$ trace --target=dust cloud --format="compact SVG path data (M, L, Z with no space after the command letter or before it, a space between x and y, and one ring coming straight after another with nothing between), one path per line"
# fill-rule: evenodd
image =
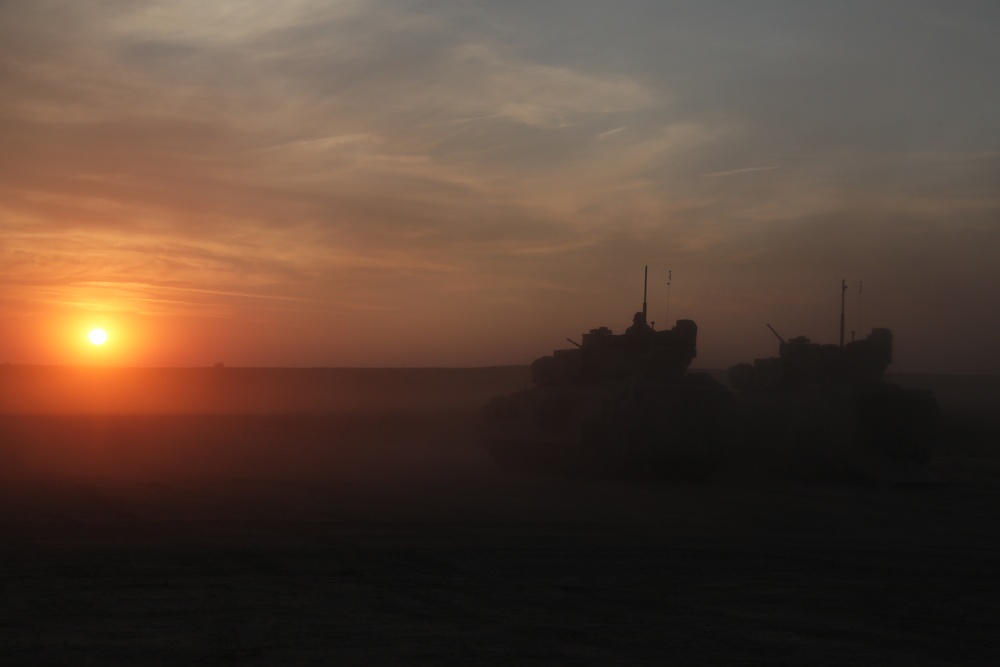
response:
M448 663L503 664L660 664L668 657L689 663L843 664L847 663L994 664L998 656L993 634L1000 615L999 540L990 529L1000 517L1000 430L994 416L1000 382L993 378L895 377L893 381L940 389L947 436L929 464L941 483L916 487L773 479L674 481L543 477L498 469L478 441L476 409L492 395L524 387L527 368L448 370L72 369L0 368L0 532L1 637L6 663L236 661L249 664L305 664L333 658L342 664Z

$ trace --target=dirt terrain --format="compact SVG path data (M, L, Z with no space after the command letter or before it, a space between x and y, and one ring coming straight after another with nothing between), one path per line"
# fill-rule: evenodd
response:
M939 482L915 486L723 476L700 482L554 479L497 471L475 438L475 406L487 395L520 387L524 369L323 373L204 369L188 373L108 373L0 368L0 588L0 653L4 664L320 664L526 664L995 665L1000 658L996 629L1000 616L1000 433L996 420L997 378L899 378L916 386L941 385L947 437L929 466ZM206 389L202 379L214 371L215 389ZM170 407L151 415L149 405Z

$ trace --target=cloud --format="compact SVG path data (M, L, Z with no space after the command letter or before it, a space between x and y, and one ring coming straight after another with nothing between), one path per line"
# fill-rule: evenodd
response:
M942 260L953 275L963 274L963 255L980 267L981 248L1000 211L998 146L991 144L1000 107L991 64L1000 60L1000 48L987 29L997 11L917 3L913 11L859 1L826 6L630 2L624 8L591 1L546 4L337 2L299 0L272 7L256 2L40 2L0 4L0 261L0 283L23 295L6 303L29 309L25 290L57 290L61 303L119 285L131 295L125 302L176 313L222 303L220 312L236 313L250 301L329 305L331 314L364 303L369 316L392 312L412 324L478 306L462 302L476 291L488 303L537 308L538 328L558 310L617 307L613 296L637 264L674 262L706 285L704 294L731 305L745 298L745 276L782 276L884 261L883 275L918 270L896 250L949 248ZM838 234L840 217L853 234Z
M709 173L701 174L701 177L706 178L715 178L747 173L775 170L781 168L778 166L764 166L762 167L748 167Z
M617 134L625 130L627 126L621 126L613 129L602 132L596 135L599 140L603 140L607 138Z

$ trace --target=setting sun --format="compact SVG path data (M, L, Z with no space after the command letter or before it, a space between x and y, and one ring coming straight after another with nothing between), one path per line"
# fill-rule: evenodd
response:
M90 331L89 336L88 336L91 343L95 345L103 345L107 340L107 333L102 329L98 328Z

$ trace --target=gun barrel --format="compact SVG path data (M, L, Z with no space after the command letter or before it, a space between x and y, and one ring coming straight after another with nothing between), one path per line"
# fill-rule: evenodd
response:
M768 323L766 325L782 344L786 343L786 342L774 328Z

